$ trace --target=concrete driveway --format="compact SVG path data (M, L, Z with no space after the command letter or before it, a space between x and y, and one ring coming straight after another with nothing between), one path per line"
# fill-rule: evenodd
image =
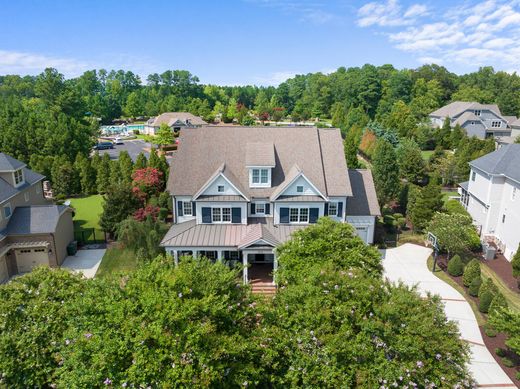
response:
M103 257L105 253L106 249L89 249L85 250L78 250L75 256L68 256L60 267L69 269L75 273L81 273L84 277L89 278L93 278L95 275Z
M458 323L462 339L469 343L472 355L469 368L478 385L488 388L512 388L516 387L495 360L484 344L477 321L469 304L459 292L448 284L436 277L427 267L427 260L433 250L413 244L405 244L398 247L382 251L383 257L384 274L392 282L400 281L409 286L417 285L419 291L422 296L426 296L428 292L439 295L443 301L447 318Z

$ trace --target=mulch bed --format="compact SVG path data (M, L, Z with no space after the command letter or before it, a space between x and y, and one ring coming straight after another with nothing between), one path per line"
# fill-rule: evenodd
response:
M511 290L517 293L519 292L518 281L513 276L511 263L501 254L497 254L495 260L482 261L482 263L492 269L501 279L508 287Z
M483 325L479 327L482 337L487 348L495 360L514 383L518 387L520 388L520 380L515 377L520 367L520 357L508 350L507 346L505 344L507 337L504 333L499 333L494 337L490 337L485 333ZM478 308L479 301L477 297L470 296L467 292L467 288L463 284L462 276L456 277L451 276L447 271L447 259L446 255L439 255L437 264L451 279L463 288L466 292L464 296L467 300L474 301ZM510 359L515 363L515 367L506 367L503 363L501 358L494 352L498 348L506 349L506 357ZM502 263L496 266L507 270L507 267ZM484 262L486 265L493 263L498 259ZM511 270L511 264L504 258L502 259L507 262ZM502 275L492 267L500 276ZM486 318L487 320L487 314L482 314ZM515 289L516 287L516 280L514 280Z

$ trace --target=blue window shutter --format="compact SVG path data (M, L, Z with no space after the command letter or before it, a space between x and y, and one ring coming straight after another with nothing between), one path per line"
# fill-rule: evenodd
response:
M252 215L256 214L256 207L255 203L251 203L250 206L250 211Z
M327 203L325 203L324 208L324 216L328 216L328 214L329 204Z
M232 208L232 223L236 223L237 224L241 223L241 208L237 207L233 207L235 208Z
M209 207L203 207L201 208L202 216L202 222L205 223L210 223L212 222L211 215L211 208Z
M319 215L319 208L310 208L309 211L309 222L312 223L316 223L318 219Z
M192 202L192 216L196 216L196 202Z
M266 215L270 215L270 203L266 203L265 206L265 213Z
M342 217L343 209L343 202L338 202L337 212L337 216L341 218Z
M285 208L280 208L280 223L289 223L289 208L283 207Z
M183 203L182 201L178 201L177 204L177 208L178 216L183 216Z

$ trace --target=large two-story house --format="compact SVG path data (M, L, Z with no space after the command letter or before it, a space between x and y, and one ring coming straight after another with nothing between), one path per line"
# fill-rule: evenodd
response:
M511 128L510 124L516 120L516 117L510 117L502 115L499 108L496 104L482 104L474 102L469 102L455 101L433 112L429 116L431 122L434 126L439 127L443 125L446 118L449 118L452 127L458 125L465 130L468 136L476 136L477 138L484 139L488 137L509 137L511 134Z
M518 247L520 240L520 144L508 144L493 152L470 162L471 170L469 180L460 184L461 201L472 217L474 222L481 232L482 239L486 241L493 241L502 251L507 259L511 260Z
M26 272L39 265L47 265L54 267L61 265L67 254L66 249L67 245L74 239L73 234L72 212L69 207L54 205L44 197L42 185L43 176L27 168L25 164L3 153L0 153L0 283L5 281L14 275Z
M183 128L199 128L208 124L200 117L187 112L167 112L159 115L159 116L151 118L145 123L143 133L150 135L155 135L162 124L168 125L174 132L178 132Z
M351 223L365 243L373 243L376 216L380 214L371 173L367 170L348 170L344 155L342 139L338 129L319 129L315 127L261 127L219 126L200 128L182 132L180 146L173 158L167 187L173 197L175 221L160 244L177 260L182 255L204 256L214 260L241 261L254 273L256 264L268 264L272 272L277 266L275 247L287 240L295 230L316 222L321 216L328 216L338 221ZM243 273L245 283L249 280L247 267Z

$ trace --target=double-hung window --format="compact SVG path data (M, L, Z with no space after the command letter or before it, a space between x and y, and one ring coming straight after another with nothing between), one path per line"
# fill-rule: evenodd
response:
M299 211L299 222L302 223L307 223L309 220L309 209L307 208L300 208Z
M268 182L268 170L266 169L260 169L260 183L263 184L267 184Z
M255 184L259 184L260 182L260 169L252 169L252 183Z
M290 216L289 221L292 223L297 223L299 220L299 209L297 208L290 208Z
M14 171L14 178L15 186L17 186L23 182L23 173L22 169L21 169Z
M292 223L308 223L309 221L309 208L290 208L289 217L289 222Z
M269 169L267 168L252 168L250 174L250 182L251 186L257 186L264 187L269 185L270 180Z
M330 202L328 208L328 215L331 216L337 216L338 207L338 203L336 202Z
M493 128L501 128L502 124L502 122L500 121L492 121L491 126Z
M255 214L265 214L265 203L255 203Z
M215 223L230 223L231 221L231 208L212 208L212 222Z
M186 216L191 216L192 214L192 203L188 201L184 201L183 204L183 214Z

